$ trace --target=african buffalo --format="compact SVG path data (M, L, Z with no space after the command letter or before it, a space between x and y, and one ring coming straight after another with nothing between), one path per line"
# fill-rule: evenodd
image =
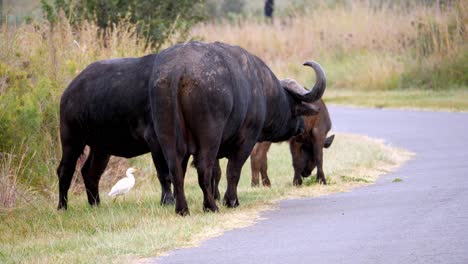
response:
M62 95L60 106L60 133L62 148L62 157L57 172L59 179L59 198L58 209L67 209L67 195L78 158L87 144L90 148L90 154L81 170L83 177L89 204L96 205L100 202L98 186L101 175L104 171L111 155L129 158L150 152L154 161L162 187L161 203L173 203L174 199L171 190L170 179L164 157L160 151L158 142L154 131L148 95L148 85L156 54L138 58L127 58L106 60L93 63L81 72L69 85Z
M289 140L290 148L294 170L294 174L293 185L302 185L302 177L308 177L316 166L317 168L317 176L316 181L326 185L326 181L322 166L323 164L323 148L327 148L333 143L334 135L327 137L327 134L331 128L331 121L328 111L324 102L320 99L313 103L320 110L318 115L304 117L305 131L298 135L293 137ZM251 167L252 173L251 186L259 186L259 176L261 175L263 186L271 186L267 171L267 154L272 142L262 142L256 144L251 154Z
M211 43L192 42L173 46L163 51L156 56L149 89L150 103L155 131L173 180L176 203L176 213L183 215L189 214L184 191L184 165L190 155L194 155L194 164L197 169L199 183L204 195L203 205L205 210L218 211L213 195L213 170L218 158L228 157L227 174L228 185L223 201L226 206L235 207L239 205L237 187L241 169L257 141L284 141L304 131L303 116L317 114L316 110L308 104L321 98L325 90L325 76L319 64L310 61L303 64L313 68L317 76L317 80L313 89L308 91L295 82L281 83L262 60L239 47L216 42Z

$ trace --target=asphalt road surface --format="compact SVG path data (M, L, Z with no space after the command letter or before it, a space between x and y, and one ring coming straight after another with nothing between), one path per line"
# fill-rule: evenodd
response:
M387 143L410 150L417 155L396 172L381 177L376 184L351 191L317 198L281 201L278 210L262 213L265 219L250 227L229 231L219 237L207 240L198 247L172 251L167 256L153 259L154 263L351 263L425 263L468 263L468 113L364 109L338 107L329 107L335 131L354 133L385 139ZM391 182L396 178L401 178L403 182Z

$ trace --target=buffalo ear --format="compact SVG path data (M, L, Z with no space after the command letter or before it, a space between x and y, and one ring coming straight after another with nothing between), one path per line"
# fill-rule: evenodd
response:
M332 136L327 137L324 143L324 148L329 148L333 142L335 135L330 135Z
M309 116L318 114L320 111L320 107L312 103L308 103L302 102L300 104L296 105L294 113L297 116Z

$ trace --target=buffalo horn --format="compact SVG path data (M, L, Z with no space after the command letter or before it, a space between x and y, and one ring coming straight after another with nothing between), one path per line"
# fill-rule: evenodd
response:
M325 90L326 86L326 79L325 74L321 66L317 62L313 61L308 61L303 64L303 65L312 67L314 69L316 76L316 81L311 91L303 95L303 99L302 100L306 102L313 102L321 98Z
M291 95L292 95L299 100L311 103L321 98L325 90L326 86L326 80L325 75L320 65L313 61L306 61L303 65L312 67L316 74L316 82L311 92L292 79L284 79L280 81L283 88L289 91Z

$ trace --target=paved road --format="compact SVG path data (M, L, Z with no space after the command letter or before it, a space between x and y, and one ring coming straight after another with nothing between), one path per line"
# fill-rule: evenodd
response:
M348 193L342 193L319 198L298 200L287 200L280 203L279 210L262 214L265 219L253 226L227 232L220 237L207 240L199 247L174 251L165 257L154 259L155 263L354 263L358 264L365 263L468 263L468 114L435 112L363 109L339 107L331 107L330 111L334 124L334 131L357 133L385 139L390 144L406 148L417 154L415 158L394 173L384 176L374 185L358 189ZM404 180L398 183L391 183L397 177Z

